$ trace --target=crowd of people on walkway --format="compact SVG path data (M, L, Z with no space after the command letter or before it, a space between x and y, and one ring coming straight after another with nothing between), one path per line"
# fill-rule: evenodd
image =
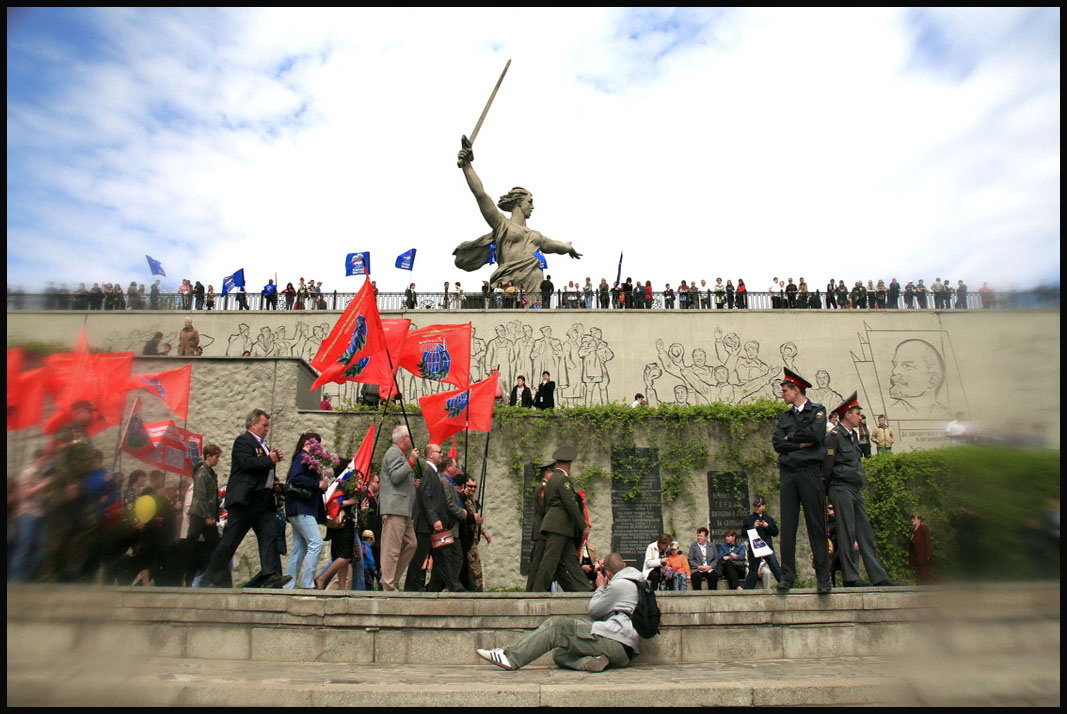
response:
M493 285L483 280L480 289L467 292L459 282L446 281L440 288L423 294L414 283L379 307L383 309L698 309L901 309L964 309L976 305L986 309L998 307L998 296L987 282L973 293L964 281L936 278L928 285L923 278L901 284L896 278L852 282L836 279L814 286L803 278L773 278L766 289L747 286L744 279L682 280L676 284L627 279L611 284L603 277L597 285L588 277L557 285L548 274L535 290L507 281ZM250 310L249 293L243 285L232 288L232 299L224 301L214 285L184 278L176 292L162 292L158 278L147 290L143 283L131 282L125 289L120 283L80 283L75 289L65 284L48 283L44 291L43 309L98 310ZM349 293L337 294L328 301L321 281L300 279L283 287L270 278L258 291L257 309L288 310L343 309ZM25 296L20 288L9 289L9 304L21 310ZM1039 303L1058 299L1051 289L1039 288L1034 291ZM380 295L375 280L375 295Z
M321 436L309 430L300 436L291 455L267 444L270 416L259 408L247 416L247 430L234 440L229 474L217 474L223 448L207 443L191 479L159 470L123 472L105 467L105 457L86 432L96 410L86 401L73 404L72 419L17 475L8 496L8 581L74 582L148 586L233 587L234 553L250 529L256 534L260 569L242 587L279 587L308 589L478 591L484 589L478 543L493 537L483 528L476 480L463 473L456 458L443 455L438 444L428 444L423 455L411 447L406 429L400 427L383 462L387 478L384 487L376 464L371 464L368 474L355 473L344 479L345 465L335 458L324 459ZM336 480L336 507L328 513L325 497ZM291 526L291 551L284 533ZM440 545L442 532L451 537Z

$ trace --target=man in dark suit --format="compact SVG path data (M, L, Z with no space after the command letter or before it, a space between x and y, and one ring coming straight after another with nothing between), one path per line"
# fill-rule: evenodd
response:
M458 581L458 573L447 553L448 547L433 548L430 539L432 534L450 530L456 535L455 527L459 521L466 518L466 511L457 506L455 496L445 490L446 482L437 470L445 458L439 444L429 443L425 450L421 481L416 491L419 507L415 510L414 525L417 545L415 553L410 563L405 584L405 591L418 591L426 589L422 565L427 555L432 557L435 580L439 580L452 592L466 591ZM448 484L449 491L454 491L454 487Z
M521 375L516 378L516 384L510 392L509 402L509 406L514 406L518 405L524 408L531 408L533 405L533 399L531 391L526 385L524 376Z
M274 494L282 488L275 474L276 464L284 458L281 452L268 446L265 439L269 426L270 416L262 409L253 409L246 419L247 431L235 439L231 457L231 474L228 480L224 507L228 513L228 521L218 545L212 554L202 582L204 586L220 586L229 584L227 565L250 528L255 531L259 547L262 579L259 587L278 588L286 584L292 577L280 574L280 559L275 548L277 526Z
M526 588L526 592L534 592L534 583L544 550L545 538L541 530L542 523L546 512L545 497L546 488L554 468L554 462L540 467L541 478L533 494L534 518L532 523L531 538L533 542L533 549L529 566Z
M551 380L551 376L548 371L544 371L542 375L542 382L538 385L536 393L533 400L533 406L538 409L554 409L554 398L555 382Z

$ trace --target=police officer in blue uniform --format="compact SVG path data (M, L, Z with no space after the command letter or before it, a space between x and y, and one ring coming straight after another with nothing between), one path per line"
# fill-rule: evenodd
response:
M794 583L796 570L795 558L797 529L799 524L799 510L803 507L808 535L813 555L818 591L821 595L832 592L825 520L825 498L822 473L827 420L825 406L808 401L805 391L813 385L786 367L781 387L782 399L791 406L779 418L772 440L773 448L778 454L781 489L781 562L782 578L778 586L780 592L788 592Z

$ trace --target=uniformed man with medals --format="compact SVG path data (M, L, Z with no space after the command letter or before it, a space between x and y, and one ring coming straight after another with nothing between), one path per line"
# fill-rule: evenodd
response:
M829 486L829 497L835 508L837 522L835 547L838 554L845 587L855 587L866 585L860 580L859 563L861 556L872 584L880 586L894 585L876 554L874 535L862 496L862 490L866 477L861 459L862 453L858 444L857 430L861 421L861 409L855 392L831 413L839 415L839 422L826 436L823 470Z
M779 418L772 440L773 448L778 454L781 489L781 561L782 579L778 586L779 592L787 592L793 585L796 573L795 554L800 507L803 507L808 536L812 551L819 594L832 592L825 520L825 498L822 475L827 420L825 406L809 401L804 392L813 385L786 367L781 387L782 399L791 406Z
M544 550L533 581L532 592L549 592L552 580L556 581L562 590L570 592L588 592L591 587L580 566L575 541L588 535L588 527L581 512L569 474L572 461L576 458L577 452L572 446L561 446L553 453L554 466L545 486L545 513L540 530L544 538Z
M545 498L547 485L555 464L555 462L539 467L540 479L533 494L534 506L534 515L531 533L531 539L533 543L533 548L527 576L526 592L534 592L534 583L544 551L545 538L541 531L542 524L546 510Z

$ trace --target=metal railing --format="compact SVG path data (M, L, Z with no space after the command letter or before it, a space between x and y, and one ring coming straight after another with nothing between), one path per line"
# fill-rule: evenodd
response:
M823 293L795 294L792 299L767 292L752 292L720 296L706 291L695 295L666 295L662 292L654 292L650 301L634 294L627 305L621 304L618 295L609 293L606 299L598 293L588 296L560 291L549 294L547 306L542 303L542 293L466 293L461 296L454 293L418 293L413 303L405 293L378 293L377 300L379 310L390 311L553 309L627 309L681 310L860 309L937 310L1006 308L1013 309L1039 309L1058 308L1060 304L1059 286L986 295L969 291L961 305L958 294L951 294L940 304L932 293L908 299L902 293L894 301L869 293L862 305L841 305ZM259 293L231 294L215 298L213 305L174 293L163 293L153 296L107 296L59 292L41 293L8 292L7 310L43 310L106 311L157 310L186 312L202 310L226 311L305 310L344 310L356 293L334 291L305 302L288 301L284 295L269 300Z

